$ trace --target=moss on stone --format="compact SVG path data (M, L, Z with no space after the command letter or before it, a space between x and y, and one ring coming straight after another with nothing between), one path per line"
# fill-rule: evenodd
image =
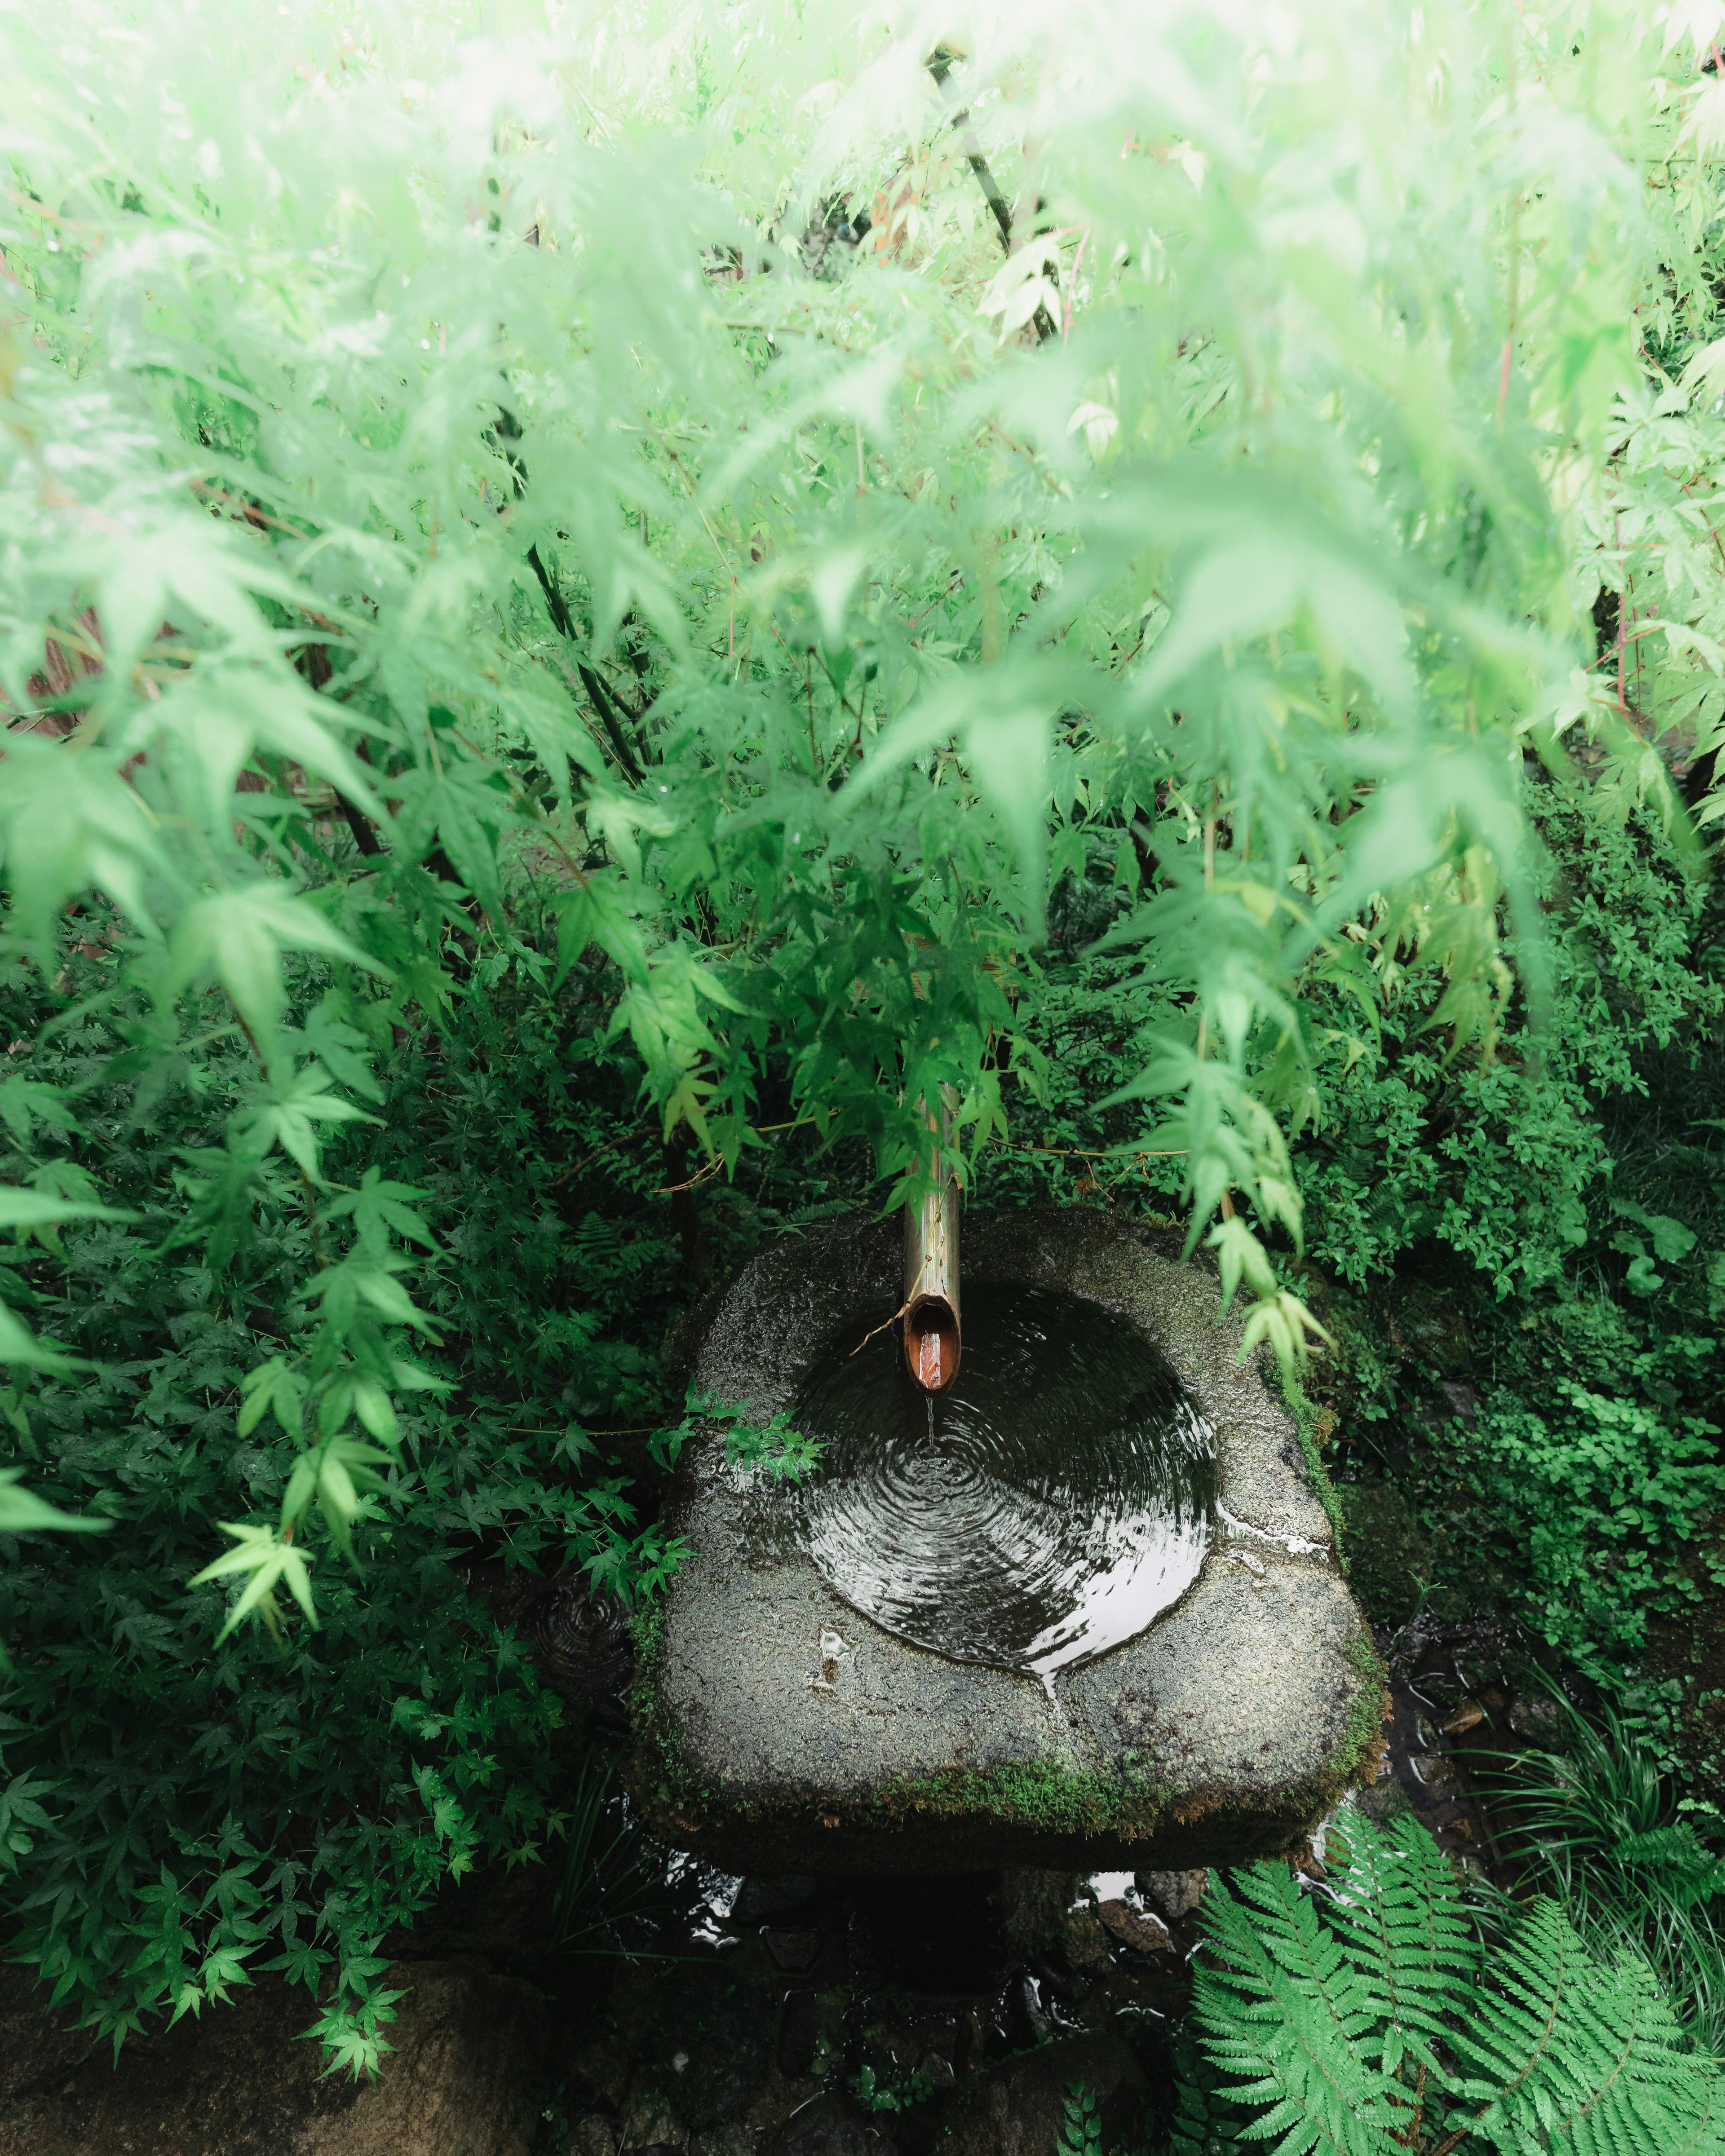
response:
M1162 1818L1169 1792L1153 1775L1127 1764L1118 1776L1069 1769L1045 1759L1009 1763L981 1771L963 1770L902 1783L880 1796L880 1809L890 1817L911 1810L945 1817L976 1816L1004 1820L1040 1832L1082 1836L1108 1835L1130 1840L1149 1836Z
M1335 1486L1331 1481L1322 1457L1322 1445L1334 1429L1334 1418L1311 1401L1293 1379L1283 1378L1282 1396L1294 1418L1312 1487L1329 1520L1344 1572L1348 1570L1344 1552L1346 1522Z

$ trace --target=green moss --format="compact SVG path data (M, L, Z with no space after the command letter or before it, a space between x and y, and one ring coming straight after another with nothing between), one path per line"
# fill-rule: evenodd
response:
M1313 1404L1293 1381L1284 1378L1282 1388L1284 1400L1293 1415L1312 1488L1328 1517L1345 1573L1348 1568L1344 1553L1346 1523L1337 1495L1322 1462L1319 1427L1321 1421L1333 1426L1333 1419Z
M1363 1630L1347 1641L1343 1655L1362 1681L1362 1690L1350 1707L1347 1727L1332 1759L1332 1768L1340 1778L1331 1804L1338 1799L1345 1788L1358 1784L1368 1757L1377 1757L1375 1748L1382 1740L1389 1674L1368 1635Z
M1009 1763L979 1772L959 1771L903 1783L878 1799L880 1810L890 1819L911 1810L948 1818L982 1815L1050 1834L1078 1835L1117 1835L1129 1840L1152 1833L1160 1820L1170 1793L1166 1784L1128 1761L1117 1776L1070 1770L1045 1759Z
M680 1730L665 1710L658 1684L665 1652L665 1605L662 1598L637 1612L629 1623L635 1650L634 1673L630 1694L630 1718L637 1741L629 1777L631 1795L644 1811L666 1816L691 1810L707 1814L722 1799L689 1764Z

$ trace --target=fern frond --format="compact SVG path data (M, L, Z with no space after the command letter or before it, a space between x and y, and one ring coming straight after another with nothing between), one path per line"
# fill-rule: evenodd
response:
M1326 1914L1328 1922L1345 1947L1385 2032L1384 2071L1393 2072L1404 2055L1433 2069L1436 2064L1423 2040L1444 2034L1446 2014L1479 1969L1480 1951L1449 1863L1429 1833L1414 1819L1399 1820L1384 1834L1360 1816L1333 1821L1325 1846L1337 1874Z
M1174 2116L1171 2122L1166 2156L1223 2156L1243 2145L1242 2113L1231 2095L1222 2092L1215 2067L1196 2043L1184 2033L1174 2041L1173 2062L1176 2092Z
M1323 1897L1303 1895L1286 1866L1264 1864L1211 1884L1203 1923L1213 1960L1196 1972L1194 2018L1230 2102L1260 2108L1240 2138L1271 2147L1276 2156L1390 2156L1397 2149L1481 2156L1725 2156L1725 2087L1712 2060L1685 2049L1683 2033L1653 1973L1638 1955L1598 1959L1554 1902L1541 1901L1516 1911L1487 1953L1473 1939L1450 1866L1422 1828L1410 1820L1386 1835L1362 1817L1333 1830L1334 1880Z
M1194 2014L1213 2063L1235 2082L1226 2092L1238 2102L1271 2103L1250 2130L1253 2138L1274 2139L1275 2156L1309 2156L1319 2150L1341 2156L1384 2156L1389 2122L1408 2115L1395 2076L1370 2066L1363 2039L1378 2030L1378 1997L1285 1866L1262 1865L1213 1883L1205 1897L1204 1930L1219 1964L1199 1969L1194 1984Z
M1645 1963L1631 1955L1605 1967L1595 1962L1556 1903L1541 1900L1518 1914L1491 1959L1491 1982L1450 2041L1469 2074L1457 2087L1466 2107L1451 2114L1445 2148L1471 2135L1511 2156L1550 2148L1584 2156L1669 2156L1680 2145L1698 2153L1725 2148L1718 2120L1719 2083L1711 2063L1685 2050L1676 2020Z

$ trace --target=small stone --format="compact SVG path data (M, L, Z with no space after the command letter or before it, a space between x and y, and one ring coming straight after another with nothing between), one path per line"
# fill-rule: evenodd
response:
M1139 1892L1168 1918L1179 1919L1196 1911L1208 1884L1209 1871L1201 1869L1181 1871L1147 1871L1135 1875Z
M1064 1958L1071 1969L1101 1974L1111 1967L1107 1933L1096 1909L1082 1908L1068 1912L1062 1928L1060 1943Z
M810 1929L784 1929L769 1928L763 1933L768 1951L776 1967L785 1972L802 1972L810 1968L819 1955L820 1942L819 1932Z
M1455 1798L1463 1794L1463 1786L1455 1763L1445 1753L1432 1753L1414 1757L1410 1763L1420 1782L1433 1796L1442 1799Z
M1508 1722L1515 1732L1543 1745L1555 1744L1560 1740L1563 1730L1563 1713L1556 1700L1538 1695L1525 1698L1517 1698L1509 1708Z
M1162 1919L1153 1912L1136 1911L1126 1901L1115 1899L1100 1902L1096 1913L1101 1922L1113 1936L1134 1951L1147 1953L1171 1951L1174 1942Z

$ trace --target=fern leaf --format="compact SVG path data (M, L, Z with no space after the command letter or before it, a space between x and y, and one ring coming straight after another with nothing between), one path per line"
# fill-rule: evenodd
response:
M1557 1904L1541 1900L1518 1914L1491 1961L1491 1979L1450 2042L1469 2074L1458 2090L1469 2107L1451 2114L1445 2147L1470 2136L1510 2156L1551 2148L1584 2156L1668 2156L1681 2146L1697 2155L1725 2148L1719 2117L1719 2082L1711 2062L1685 2051L1676 2020L1645 1963L1631 1955L1606 1967L1594 1962Z
M1194 1985L1194 2014L1212 2062L1234 2082L1227 2094L1247 2103L1276 2099L1250 2130L1252 2138L1274 2142L1275 2156L1311 2156L1322 2150L1339 2156L1384 2156L1389 2121L1406 2115L1395 2080L1370 2066L1361 2039L1377 2030L1376 1996L1285 1866L1262 1865L1213 1883L1205 1898L1204 1930L1219 1964L1199 1969Z
M1167 2156L1221 2156L1242 2146L1242 2115L1235 2100L1221 2091L1215 2067L1190 2036L1183 2034L1177 2038L1173 2050L1176 2089L1174 2115L1170 2123Z
M1478 1969L1479 1948L1466 1914L1451 1868L1433 1839L1415 1820L1403 1820L1384 1834L1362 1816L1333 1823L1326 1844L1338 1875L1327 1919L1348 1951L1385 2033L1384 2071L1394 2072L1405 2057L1435 2071L1435 2062L1425 2041L1444 2033L1446 2015Z

